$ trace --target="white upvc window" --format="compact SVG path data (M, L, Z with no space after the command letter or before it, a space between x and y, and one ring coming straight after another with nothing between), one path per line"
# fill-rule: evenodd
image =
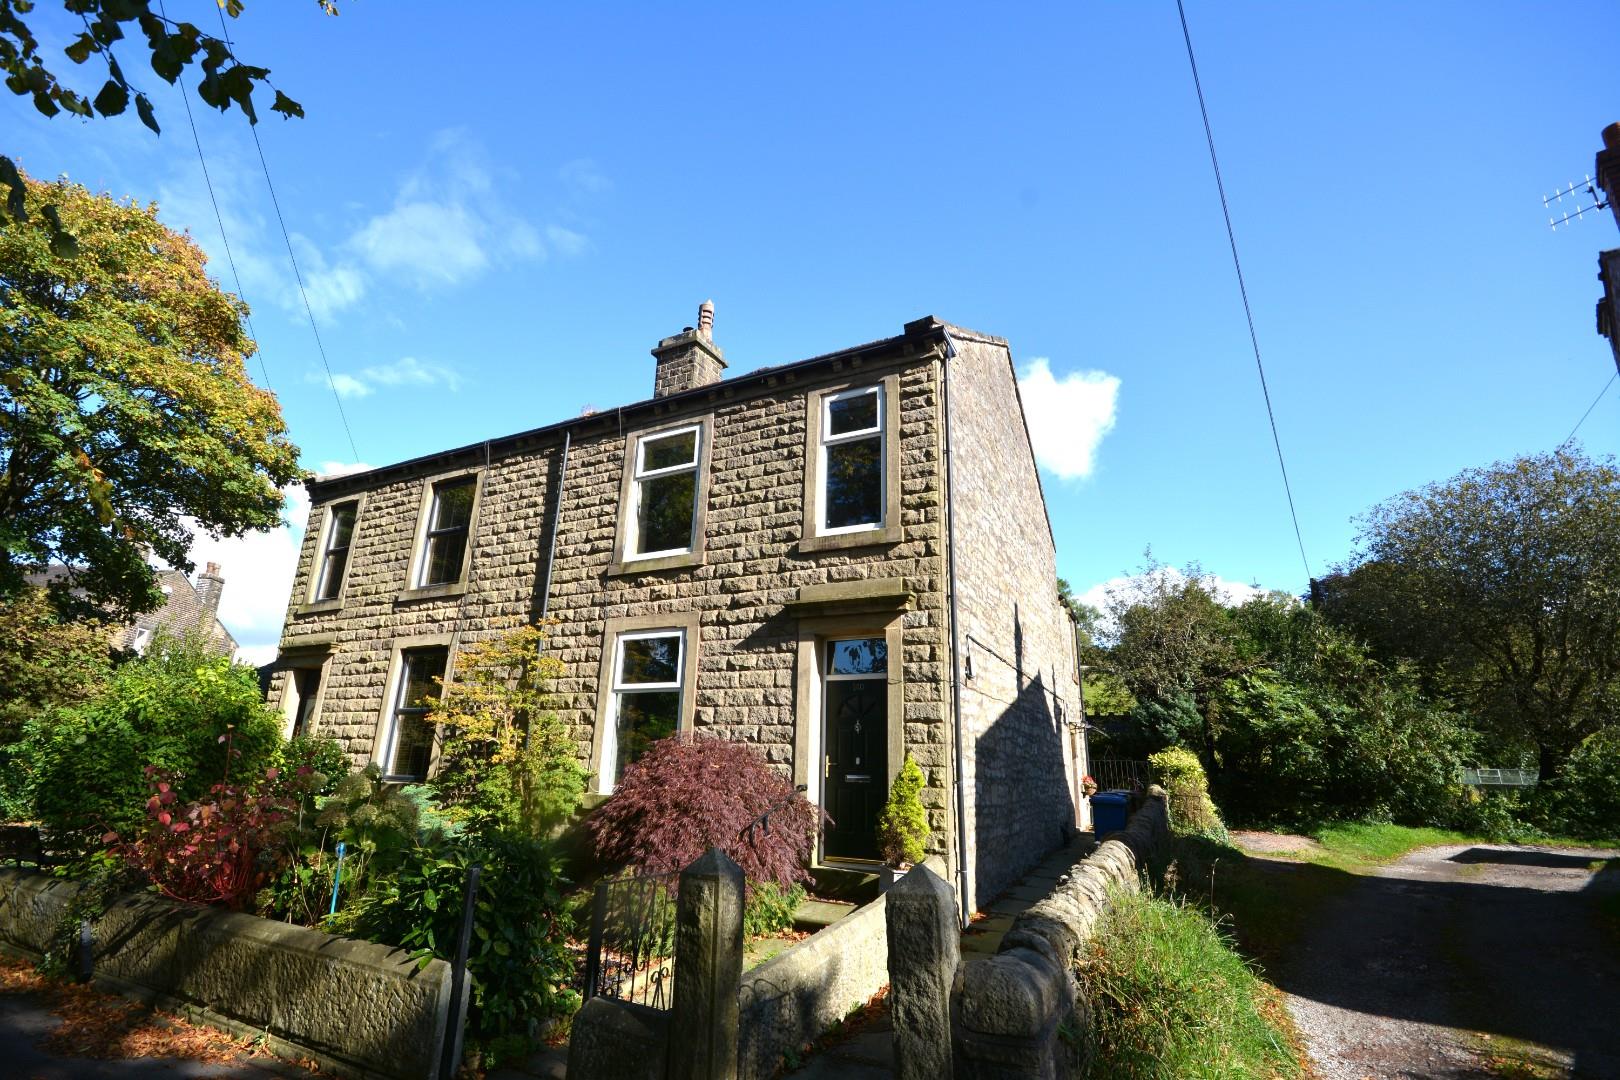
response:
M603 733L599 785L602 794L611 794L625 767L642 755L653 742L675 734L680 725L687 643L685 631L679 628L625 632L617 635L612 673L613 706Z
M382 767L385 780L418 781L426 779L431 766L433 749L433 727L426 719L431 700L440 696L448 665L448 650L445 646L407 649L400 653L391 707L378 740L375 759Z
M823 396L817 464L819 520L818 535L831 535L884 528L885 484L885 395L880 384Z
M698 476L703 428L696 424L643 437L637 440L626 535L626 561L683 554L693 549L699 487Z

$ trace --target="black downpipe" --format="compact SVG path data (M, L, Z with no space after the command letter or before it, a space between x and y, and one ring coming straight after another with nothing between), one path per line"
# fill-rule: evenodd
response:
M549 543L540 604L539 621L543 624L549 609L549 594L555 557L562 504L564 496L571 440L571 429L565 429L556 498L554 503L550 531Z
M966 798L963 775L963 740L961 710L961 661L955 534L956 520L954 505L950 377L950 362L957 354L948 332L944 333L945 349L942 371L946 473L945 481L946 493L948 580L950 600L952 671L951 689L954 751L953 755L957 832L957 888L960 906L960 925L965 928L970 922L972 911L968 885Z

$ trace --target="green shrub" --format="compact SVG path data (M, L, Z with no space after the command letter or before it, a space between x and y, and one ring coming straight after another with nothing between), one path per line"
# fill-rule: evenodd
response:
M311 794L317 798L331 795L352 770L351 762L342 745L332 737L300 735L282 744L277 753L276 764L286 774L307 766L316 775L311 786Z
M548 842L510 833L492 833L410 846L390 874L376 876L367 892L342 915L338 925L376 942L408 948L423 967L432 957L453 958L463 908L468 866L482 865L468 968L472 981L470 1032L480 1040L519 1049L532 1021L567 1014L577 1009L578 997L572 986L575 962L566 945L570 926L563 915L562 878L556 855Z
M1190 751L1177 747L1172 747L1151 755L1149 761L1160 784L1166 789L1170 801L1171 819L1177 830L1223 840L1227 838L1227 830L1209 794L1205 772L1197 756Z
M744 911L744 933L751 937L777 933L791 928L796 910L807 894L803 885L796 884L785 890L772 882L752 883Z
M150 765L174 778L174 789L182 802L194 801L229 776L258 776L274 764L281 745L281 718L263 705L255 671L210 653L198 639L158 636L145 655L120 666L105 689L87 702L30 721L11 761L21 770L22 803L64 844L88 851L105 831L129 832L143 822L148 795L145 768Z
M1205 915L1187 904L1118 890L1101 921L1082 972L1086 994L1094 1004L1092 1054L1083 1075L1128 1080L1182 1080L1187 1077L1228 1080L1301 1075L1298 1062L1287 1050L1287 1036L1269 1016L1268 991Z
M1538 788L1532 809L1537 822L1546 831L1565 836L1606 840L1620 833L1620 727L1609 727L1587 738L1570 757L1559 775Z
M886 862L893 866L919 863L925 856L929 830L926 811L920 798L925 775L908 752L902 766L891 785L887 801L878 822L880 848Z
M578 761L577 748L567 726L551 707L550 682L563 670L560 660L544 652L545 634L538 626L520 626L498 637L464 647L457 653L454 673L439 696L430 700L428 719L440 732L439 761L429 785L446 812L474 824L540 836L552 836L568 822L580 805L587 774Z

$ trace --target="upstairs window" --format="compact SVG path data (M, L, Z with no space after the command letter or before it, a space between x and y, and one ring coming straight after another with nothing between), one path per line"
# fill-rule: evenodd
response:
M702 426L694 426L644 437L637 441L627 558L646 558L684 553L692 549L697 510L699 455Z
M819 452L820 518L818 531L824 535L880 528L884 525L885 446L884 395L880 385L826 395L822 400L821 434Z
M603 736L600 788L603 794L610 794L626 766L641 756L652 743L676 733L681 715L686 641L684 630L674 629L619 634L617 638L613 677L614 710Z
M406 650L401 654L398 679L388 724L380 743L383 752L378 756L386 779L417 781L427 778L432 759L433 729L425 718L431 702L440 696L441 684L447 669L448 649L443 647Z
M466 557L477 477L468 476L442 481L434 485L417 588L460 582Z
M324 543L314 599L320 601L335 599L340 595L349 556L358 507L357 501L332 506L328 512Z

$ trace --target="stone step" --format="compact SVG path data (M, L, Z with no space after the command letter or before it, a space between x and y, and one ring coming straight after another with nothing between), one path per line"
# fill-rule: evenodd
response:
M831 925L855 911L855 904L807 898L795 910L793 920L794 929L804 932L813 933Z
M876 899L879 894L879 878L877 873L842 867L814 866L810 871L814 881L813 891L820 897L861 904Z

